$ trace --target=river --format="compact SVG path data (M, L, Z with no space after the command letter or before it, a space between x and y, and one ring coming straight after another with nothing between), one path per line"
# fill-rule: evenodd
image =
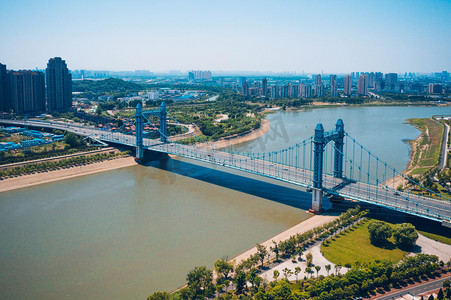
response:
M305 211L310 206L310 195L288 185L216 167L210 168L186 160L171 159L161 162L153 162L145 166L136 166L32 187L0 194L0 299L144 299L152 292L158 290L172 290L184 284L186 273L195 266L206 265L211 268L215 260L223 256L232 257L292 226L307 218ZM409 159L409 145L403 140L416 138L420 132L404 122L406 118L427 117L436 114L451 114L451 107L341 107L295 112L278 112L268 116L272 126L268 134L254 141L237 146L234 150L260 152L283 149L311 136L316 123L322 122L326 130L331 130L337 118L343 118L347 132L393 166L401 170L406 167Z

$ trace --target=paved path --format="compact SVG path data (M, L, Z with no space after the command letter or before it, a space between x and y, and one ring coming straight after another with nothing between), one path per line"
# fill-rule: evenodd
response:
M443 281L451 278L451 276L447 276L445 277L431 281L408 288L404 288L400 291L397 291L389 294L378 297L373 298L371 299L384 300L391 300L396 299L404 295L409 294L413 296L425 293L439 288L443 286Z

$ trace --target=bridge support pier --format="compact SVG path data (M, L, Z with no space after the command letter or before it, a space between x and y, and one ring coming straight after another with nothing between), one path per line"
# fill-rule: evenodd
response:
M311 211L314 213L318 213L322 212L322 207L323 191L319 189L313 189L312 192L312 207Z

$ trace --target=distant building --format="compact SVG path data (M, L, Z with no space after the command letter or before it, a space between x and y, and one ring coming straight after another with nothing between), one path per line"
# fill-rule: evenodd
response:
M443 86L440 84L430 83L428 86L428 93L431 94L439 94L443 93Z
M249 94L249 85L247 81L242 85L242 94L246 95L247 97Z
M210 81L212 80L212 78L211 71L205 71L197 70L195 71L191 71L188 73L190 81L191 80Z
M300 86L300 94L301 98L308 98L312 97L312 86L304 83L301 83Z
M370 88L374 88L375 86L375 81L376 77L374 72L372 72L368 74L368 87Z
M262 96L266 97L267 95L268 88L267 83L268 82L267 78L263 78L262 81Z
M385 89L391 91L395 91L397 88L398 79L398 75L395 73L387 73L389 74L385 74Z
M361 96L367 96L368 94L368 75L366 74L361 74L359 75L358 88L358 94Z
M45 111L45 77L44 73L35 71L7 71L8 81L8 92L10 104L14 112L18 114L39 113Z
M338 92L337 79L337 75L331 75L330 78L330 87L331 97L338 97Z
M346 96L350 96L352 93L352 75L347 75L345 76L344 87L344 93Z
M247 77L241 76L239 78L239 86L242 87L243 87L243 86L246 82L247 81L246 78Z
M7 78L6 65L4 65L0 63L0 112L7 112L10 108L9 100L7 103L8 96L7 95Z
M317 97L324 97L324 87L322 83L322 78L320 74L317 74L315 80L316 81L315 88L315 92Z
M72 78L67 67L66 62L59 57L55 57L50 59L47 65L46 73L47 91L47 109L49 112L56 111L63 111L69 109L72 105Z

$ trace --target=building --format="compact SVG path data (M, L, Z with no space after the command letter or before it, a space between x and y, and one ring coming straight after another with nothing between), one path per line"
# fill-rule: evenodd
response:
M345 76L344 87L344 94L347 96L351 96L352 92L352 75L347 75Z
M337 75L331 75L330 78L330 89L331 97L338 97L338 92L337 79Z
M249 85L247 81L242 85L242 94L246 95L247 97L249 94Z
M385 89L391 91L395 91L397 88L398 79L398 75L395 73L387 73L389 74L385 74Z
M443 93L443 88L441 84L429 83L428 88L428 93L431 94L439 94Z
M47 109L49 112L56 111L63 111L69 109L72 105L72 78L67 67L66 62L59 57L55 57L50 59L47 65L46 73L47 93Z
M5 112L9 111L10 108L9 101L7 103L7 78L6 65L4 65L0 63L0 112Z
M300 86L300 97L303 98L308 98L312 97L312 86L304 83L301 83Z
M268 82L267 78L263 78L262 81L262 96L266 97L267 95L268 88L267 83Z
M369 88L373 88L375 87L375 83L376 77L374 72L372 72L368 74L368 86Z
M243 87L243 86L246 82L247 81L246 78L247 77L241 76L239 78L239 86L242 87Z
M39 113L45 111L45 77L44 73L35 71L7 71L8 85L8 94L10 106L15 113L20 114L30 114Z
M322 84L322 78L320 74L317 74L315 80L315 92L317 97L324 97L324 86Z
M359 75L358 88L358 94L361 96L367 96L368 94L368 75L366 74L361 74Z

